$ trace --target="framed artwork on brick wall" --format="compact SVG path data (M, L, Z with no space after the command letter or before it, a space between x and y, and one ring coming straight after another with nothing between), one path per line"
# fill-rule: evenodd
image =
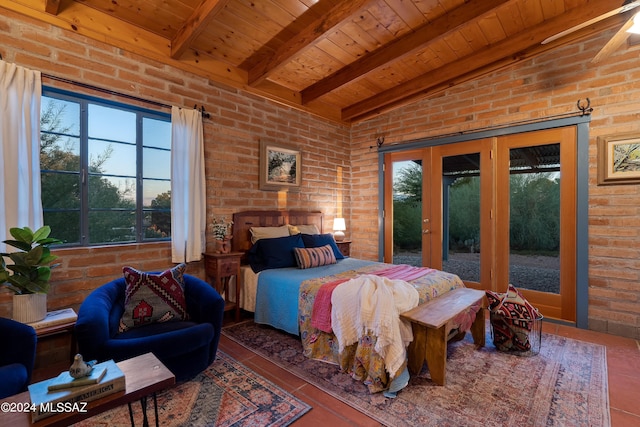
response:
M598 185L619 184L633 184L640 183L640 132L630 133L598 137L597 143L598 175Z
M274 191L299 191L302 179L302 174L301 151L294 148L260 140L260 189Z

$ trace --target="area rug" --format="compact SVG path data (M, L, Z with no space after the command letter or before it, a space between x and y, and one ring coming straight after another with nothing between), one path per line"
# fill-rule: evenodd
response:
M412 377L408 386L393 399L384 397L382 393L370 394L365 386L344 373L335 365L305 358L298 337L250 321L223 328L223 334L235 341L387 426L540 426L610 426L606 358L606 350L603 346L543 333L540 353L533 356L523 357L497 351L491 342L491 332L487 329L487 346L477 349L469 334L461 341L450 343L448 347L446 385L438 386L431 382L426 364L420 374Z
M216 361L206 370L190 381L184 382L157 394L160 426L170 427L205 426L233 427L248 426L271 426L278 427L287 426L310 410L311 407L271 382L260 376L218 349ZM128 407L124 405L74 425L78 427L89 427L106 426L110 427L131 426ZM135 401L132 405L136 423L142 425L142 415L140 403ZM152 399L148 399L147 414L151 425L155 425L155 419Z

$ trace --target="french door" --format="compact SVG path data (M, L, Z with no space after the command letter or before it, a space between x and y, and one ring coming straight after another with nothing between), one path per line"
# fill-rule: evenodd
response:
M458 274L468 287L504 292L511 282L547 317L575 322L576 228L576 130L572 126L435 146L404 152L386 153L385 160L385 262L404 263L427 266Z

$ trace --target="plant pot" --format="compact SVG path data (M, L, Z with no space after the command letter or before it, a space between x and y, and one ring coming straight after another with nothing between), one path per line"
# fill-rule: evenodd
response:
M13 320L24 323L30 323L39 321L44 319L47 313L47 294L40 293L31 294L13 295L13 314L12 316Z
M230 240L224 239L226 240L215 240L215 252L225 254L230 252L231 251L231 247Z

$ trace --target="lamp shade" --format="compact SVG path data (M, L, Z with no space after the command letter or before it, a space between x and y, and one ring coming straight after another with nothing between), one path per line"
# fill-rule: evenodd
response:
M343 218L335 218L334 221L333 226L334 234L334 238L336 241L340 241L344 240L345 236L344 232L346 229L345 219Z

